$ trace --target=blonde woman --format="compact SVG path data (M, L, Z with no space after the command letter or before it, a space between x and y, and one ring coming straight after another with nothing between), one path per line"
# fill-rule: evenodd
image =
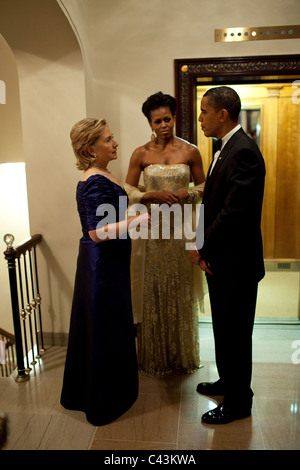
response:
M65 368L61 402L65 408L85 412L88 421L96 426L104 425L116 419L131 407L138 395L138 378L134 328L132 316L130 284L130 263L131 241L127 233L131 226L149 226L149 216L145 216L126 218L127 196L119 181L107 168L109 162L116 159L118 145L105 120L91 119L87 118L75 124L70 134L78 169L82 171L81 179L78 183L76 196L79 215L82 227L82 237L80 241L70 326L69 339Z

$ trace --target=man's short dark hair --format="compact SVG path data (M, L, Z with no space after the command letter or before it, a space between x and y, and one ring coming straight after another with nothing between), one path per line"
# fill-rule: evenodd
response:
M222 109L226 109L231 120L237 122L238 118L241 108L241 103L239 95L237 94L235 90L229 87L225 86L221 86L219 87L215 87L210 89L205 92L204 96L209 97L209 103L215 110L219 111Z

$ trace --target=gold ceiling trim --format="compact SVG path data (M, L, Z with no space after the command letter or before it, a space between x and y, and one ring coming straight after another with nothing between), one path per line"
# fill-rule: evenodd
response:
M235 28L215 29L215 42L234 42L245 41L266 40L287 39L300 38L300 25L285 25L281 26L261 27L239 27Z

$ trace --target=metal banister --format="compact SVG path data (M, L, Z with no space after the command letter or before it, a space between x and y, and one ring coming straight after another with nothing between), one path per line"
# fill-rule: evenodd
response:
M34 349L38 348L36 358L40 357L40 352L38 332L38 321L40 329L40 336L42 343L42 349L44 349L43 342L41 311L41 298L39 290L36 255L36 245L42 241L42 235L38 234L32 236L25 240L15 248L13 247L14 237L12 234L7 234L3 237L7 247L3 255L7 261L8 269L14 330L16 346L17 368L17 373L16 382L22 382L28 380L29 376L28 372L30 369L28 358L28 354L26 321L27 317L30 334L31 344L31 351L33 358L31 364L35 364ZM36 346L34 343L34 336L32 330L31 314L33 313ZM21 254L23 258L23 272L25 276L25 282L22 278ZM24 360L24 356L27 361L27 367L25 370ZM27 263L29 259L29 274L28 272ZM30 254L33 250L33 262ZM22 332L21 323L20 319L22 319L23 333ZM25 302L25 296L23 290L26 294L26 305ZM21 301L21 310L19 303ZM16 265L18 263L18 271Z

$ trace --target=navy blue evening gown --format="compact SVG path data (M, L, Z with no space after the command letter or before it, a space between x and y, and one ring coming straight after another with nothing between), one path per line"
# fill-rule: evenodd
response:
M114 207L117 221L124 219L127 206L127 196L125 190L104 176L98 174L90 176L86 181L79 181L77 188L77 205L82 227L83 235L80 241L71 317L69 338L61 399L61 403L65 408L85 412L88 421L96 426L108 424L116 419L131 407L138 395L138 375L135 336L132 313L130 282L130 263L131 241L127 233L123 238L94 243L89 237L88 231L95 230L102 219L107 223L107 212L102 211L103 216L96 216L98 206L105 210L105 203Z

